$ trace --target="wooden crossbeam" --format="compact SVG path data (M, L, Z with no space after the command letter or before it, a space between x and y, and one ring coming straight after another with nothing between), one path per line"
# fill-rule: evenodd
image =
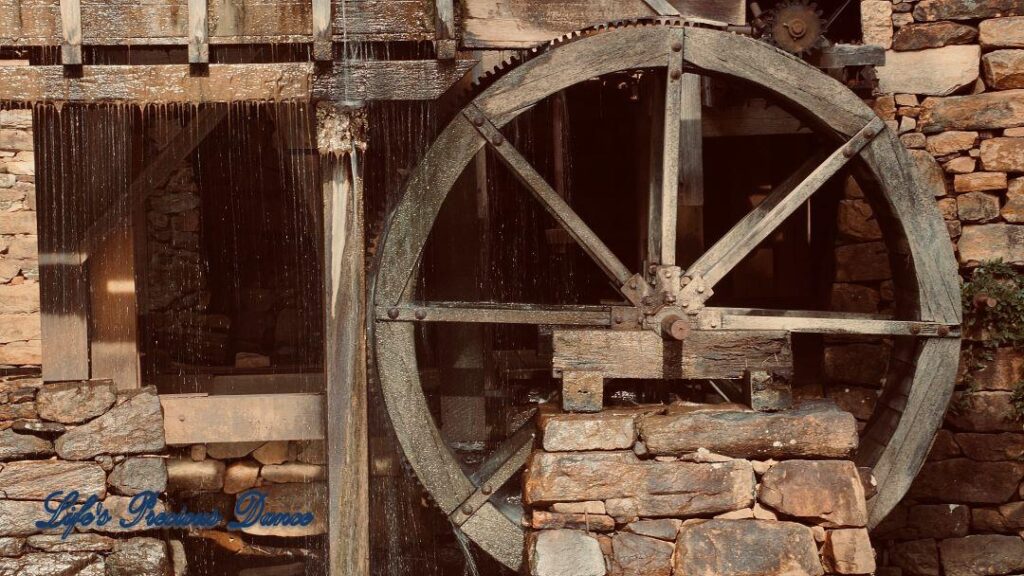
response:
M207 64L209 60L209 38L207 16L207 0L188 0L188 60L190 64Z
M183 394L179 395L161 395L160 400L164 415L164 429L167 445L180 445L211 443L299 440L314 440L323 438L324 423L323 414L323 397L318 394L279 394L211 396L203 394Z
M82 37L80 0L60 0L61 40L61 60L63 65L82 65Z

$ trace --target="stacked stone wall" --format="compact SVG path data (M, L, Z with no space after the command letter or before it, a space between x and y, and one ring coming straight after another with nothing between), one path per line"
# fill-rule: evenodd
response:
M1024 2L1013 0L928 0L895 2L868 0L861 3L866 42L887 48L887 64L879 69L880 95L873 102L875 111L897 132L918 168L922 191L934 197L964 273L983 262L995 260L1024 265ZM928 460L906 498L872 534L879 553L879 574L915 576L1015 575L1024 571L1024 543L1019 534L1024 525L1024 460L1024 430L1011 400L1023 377L1024 356L1011 348L999 348L970 381L962 380ZM859 397L866 415L875 399L870 383L885 375L885 365L863 351L833 364L830 374L831 391L849 405ZM848 206L840 211L839 230L845 244L837 250L837 271L842 268L842 251L865 250L878 228L855 186L842 202ZM879 286L862 283L852 290L838 275L834 293L858 296L832 301L839 308L884 307L891 291L887 270L877 266ZM860 364L865 378L857 378L851 367Z
M151 388L119 393L111 381L72 382L43 384L37 376L11 376L0 379L0 574L72 574L88 576L164 576L184 573L185 563L182 544L165 541L162 530L141 523L125 528L119 521L134 518L128 507L134 496L147 490L162 495L167 484L162 413L156 392ZM64 526L40 528L36 523L53 518L44 501L54 492L62 492L65 498L70 491L79 492L78 506L83 506L93 496L99 501L89 509L96 514L99 506L111 513L110 522L77 526L64 536ZM157 500L153 509L158 512L166 508L162 500Z
M0 110L0 366L41 365L41 353L38 280L39 272L36 227L36 199L32 120L31 110Z
M849 458L857 447L857 429L854 417L821 400L788 411L771 414L755 412L740 406L683 404L606 410L597 414L540 414L541 449L531 455L524 477L528 568L533 576L575 575L580 576L668 576L672 574L775 575L870 574L876 567L867 529L866 491L871 485Z

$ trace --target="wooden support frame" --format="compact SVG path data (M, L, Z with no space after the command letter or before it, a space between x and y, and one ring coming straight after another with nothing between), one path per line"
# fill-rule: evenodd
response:
M323 396L318 394L277 394L232 395L214 396L203 394L159 395L164 415L164 431L167 445L183 445L209 443L301 440L318 440L324 437L324 425Z
M331 8L331 0L311 0L311 18L312 28L313 58L317 61L331 61L333 54Z
M61 63L66 66L75 66L82 65L82 42L81 9L80 0L60 0L61 44Z
M209 63L209 40L207 0L188 0L188 60L190 64L200 65Z
M453 0L434 0L435 8L436 32L437 38L434 42L435 49L435 53L438 59L445 60L451 60L455 58L457 53L457 39L455 25L455 10Z

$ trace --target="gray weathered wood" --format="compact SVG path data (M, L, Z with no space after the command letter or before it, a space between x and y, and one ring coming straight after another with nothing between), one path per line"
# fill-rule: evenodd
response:
M335 62L327 73L314 75L312 63L212 64L205 76L192 75L188 65L100 65L84 67L80 78L66 78L61 66L0 66L0 100L31 103L50 102L130 102L136 104L171 103L223 103L241 101L307 101L314 99L374 100L378 99L427 100L436 99L472 67L473 61L459 60L443 64L432 60Z
M204 443L244 442L323 439L324 435L323 398L320 394L281 394L213 396L193 394L161 395L160 400L164 415L164 430L167 444L182 445Z
M958 338L960 332L959 327L930 322L899 320L883 317L865 318L850 314L838 313L827 315L813 311L787 311L783 314L777 314L770 310L750 310L705 308L700 312L698 322L701 329L746 330L783 330L791 332L807 333L864 335L943 337Z
M61 42L61 62L65 65L82 65L82 24L80 0L60 0Z
M679 196L677 242L677 261L686 264L694 261L704 250L704 221L703 216L704 202L703 138L702 81L699 75L684 73L681 78L679 161L678 177L679 185Z
M436 30L437 38L434 42L436 55L438 59L445 60L450 60L456 58L457 44L457 36L455 24L455 12L453 0L434 0L435 8L435 12Z
M394 306L376 306L376 317L378 321L492 323L555 325L609 326L613 321L610 307L592 306L558 306L527 304L481 302L416 302Z
M584 412L588 413L599 412L603 405L603 391L604 377L601 372L594 371L588 372L584 371L566 370L561 373L562 386L561 390L562 398L562 409L568 412Z
M463 43L470 48L488 49L501 48L525 48L538 45L573 31L592 25L610 21L658 15L658 9L645 0L593 0L582 4L569 0L547 0L540 2L528 0L465 0L462 4L463 28ZM670 9L663 4L668 4L681 15L738 25L746 24L746 5L740 0L662 0L657 3L663 12Z
M869 45L834 44L811 54L809 61L820 68L829 69L834 69L852 66L881 66L885 64L885 49L881 46Z
M315 60L322 61L329 61L332 59L331 6L331 0L311 0L312 4L311 13L311 17L313 44L313 56Z
M552 337L553 357L552 362L553 370L567 372L578 371L599 373L606 378L697 379L720 378L739 379L747 369L787 372L791 371L792 357L788 334L783 331L707 331L693 330L683 342L665 340L652 331L602 330L554 330Z
M207 0L188 0L188 59L190 64L205 64L209 62L209 44Z
M649 246L653 250L648 256L654 263L666 266L674 266L676 262L676 251L678 208L681 117L682 95L684 88L682 74L683 30L678 28L675 33L667 55L667 71L663 118L661 160L660 186L650 188L657 195L650 200L650 214L648 226Z
M770 373L764 370L747 370L742 378L743 386L744 402L754 410L764 412L770 412L784 410L791 408L793 403L792 390L788 380L773 377Z
M345 117L361 117L362 110L345 110L332 103L319 103L317 112L323 197L324 343L324 373L326 382L328 501L329 572L331 576L369 575L369 526L366 345L365 336L366 315L364 253L364 210L361 149L365 135L353 130L352 134L339 133L343 126L362 125L354 119L345 122Z

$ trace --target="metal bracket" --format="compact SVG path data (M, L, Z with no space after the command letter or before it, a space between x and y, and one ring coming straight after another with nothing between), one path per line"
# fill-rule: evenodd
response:
M493 494L524 466L533 449L536 430L532 421L522 427L502 444L482 466L473 479L478 488L450 513L449 518L456 526L461 526L471 519L481 507L485 505ZM476 476L483 476L482 480Z

